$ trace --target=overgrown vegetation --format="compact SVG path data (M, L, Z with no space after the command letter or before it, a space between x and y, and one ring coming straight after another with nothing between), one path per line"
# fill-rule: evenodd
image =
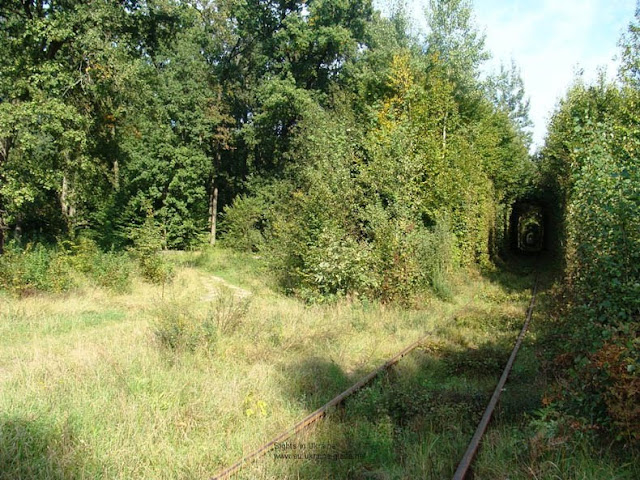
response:
M565 283L558 297L558 314L562 319L564 335L561 356L566 375L557 405L577 417L585 427L609 432L622 442L639 444L640 436L640 338L640 172L638 160L640 141L640 92L633 64L638 57L638 32L639 10L627 36L622 41L626 62L622 67L623 84L611 83L602 78L595 85L586 85L578 79L554 115L542 157L543 184L557 209L559 240L556 246L563 254L566 267Z
M46 5L41 2L9 2L2 10L1 40L8 52L0 61L3 74L0 84L0 246L11 229L19 237L63 238L87 228L103 249L135 245L140 271L149 280L164 283L170 277L156 253L159 249L200 245L209 225L214 188L219 188L221 206L227 206L222 228L231 247L269 252L283 288L313 301L356 295L409 302L429 291L448 296L447 278L458 266L488 265L506 217L500 214L526 185L532 165L528 157L528 106L516 66L481 82L478 69L489 56L467 0L434 1L426 8L432 32L423 40L410 36L407 15L400 7L388 19L375 10L369 0L267 3L260 1L183 2L156 0L130 3L78 2Z
M40 292L49 292L58 293L68 291L88 281L95 285L119 293L127 291L130 287L131 263L127 255L113 252L102 253L93 241L87 238L80 238L76 241L66 241L55 247L47 247L41 244L28 243L22 248L18 242L11 242L0 259L0 287L15 294L24 296Z
M596 436L638 449L640 426L640 114L640 8L621 43L623 61L618 81L576 82L553 115L545 147L531 159L528 102L516 64L482 79L479 70L489 55L474 19L470 0L430 0L425 10L430 29L423 35L411 34L409 14L400 6L384 17L369 0L128 0L124 2L9 0L0 5L0 311L1 342L16 342L0 354L0 381L13 389L0 425L0 440L16 460L0 453L0 476L58 476L155 477L165 462L207 428L228 432L249 425L211 456L201 453L168 476L207 474L268 432L268 425L287 425L328 395L423 330L425 304L441 313L461 304L470 287L460 277L500 280L507 252L527 226L513 213L528 202L540 202L529 218L545 234L535 242L553 250L564 269L545 342L559 380L543 397L545 408L528 427L543 431L530 441L534 477L557 474L539 465L558 453L551 440L598 450ZM402 412L417 420L467 418L475 399L467 396L423 412L420 405L451 395L433 388L397 405L373 388L356 409L386 409L382 422L357 429L355 437L378 444L379 462L393 464L391 440ZM164 439L156 454L129 448L130 459L112 458L95 432L115 433L119 446L130 441L119 417L100 425L100 415L118 402L132 410L124 414L138 428L159 414L165 423L145 431L146 439ZM505 345L492 339L439 361L449 375L498 369ZM452 336L463 342L471 325L484 333L512 327L466 316ZM218 201L224 249L174 255L171 250L197 249L213 240ZM212 272L261 290L265 298L248 302L248 291L211 276ZM581 466L561 461L561 472L581 476ZM418 471L425 452L413 450L410 465ZM86 418L64 417L67 405L85 412ZM72 352L61 361L49 344ZM82 407L68 394L72 390L87 403ZM220 414L222 419L207 424L203 416ZM512 285L501 286L499 295L510 296ZM84 368L86 358L104 378ZM449 466L430 466L437 476ZM105 343L96 324L111 335ZM90 338L75 342L85 328ZM523 436L506 432L506 442ZM404 431L406 444L417 438ZM100 445L93 452L84 440ZM486 476L498 476L484 464Z
M431 33L426 39L426 49L397 29L378 32L381 51L366 51L352 69L359 82L331 95L329 105L302 108L286 152L280 152L288 161L277 179L248 185L252 195L239 197L225 212L226 239L231 246L264 251L276 257L274 268L281 273L282 286L308 299L355 295L406 301L429 290L447 296L447 276L461 266L488 265L496 247L496 231L504 231L505 216L496 214L526 189L533 164L528 160L526 131L527 113L516 71L502 73L505 81L481 85L478 68L486 53L470 16L470 7L466 2L431 3ZM382 53L388 61L383 70L372 74ZM374 97L362 86L375 83L380 90ZM404 22L401 12L391 22L399 26ZM454 32L447 29L448 21L455 24ZM464 53L469 61L457 63Z
M125 293L131 288L131 276L135 272L148 281L163 285L171 279L172 267L162 255L159 249L160 242L153 229L148 227L134 233L135 243L129 252L102 251L93 239L83 236L70 240L65 240L54 246L49 246L39 243L28 243L23 246L17 241L10 242L0 257L0 288L19 296L25 296L40 292L60 293L91 285L104 288L115 293Z
M231 334L237 330L248 311L250 300L236 294L228 288L221 287L205 312L194 315L193 311L188 304L171 303L162 305L157 309L156 318L153 328L153 332L160 345L174 351L188 350L193 351L200 347L211 350L215 348L215 343L219 336Z

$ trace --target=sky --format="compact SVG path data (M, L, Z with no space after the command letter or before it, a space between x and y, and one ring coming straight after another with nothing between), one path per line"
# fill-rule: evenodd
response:
M575 77L575 73L579 68L584 71L584 79L589 82L596 78L599 67L606 67L610 79L616 76L619 61L614 58L619 55L618 40L633 18L637 0L473 0L477 27L486 34L486 46L493 58L484 66L486 72L499 70L500 62L509 65L512 58L520 69L526 92L530 99L530 116L534 124L533 133L534 149L542 145L548 121L559 99L563 97ZM414 21L419 28L426 29L423 11L427 0L408 0Z

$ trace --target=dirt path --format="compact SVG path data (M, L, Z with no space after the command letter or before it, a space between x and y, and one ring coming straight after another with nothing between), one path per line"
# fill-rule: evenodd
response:
M225 288L233 291L235 296L239 298L245 298L251 296L252 292L232 284L220 277L211 275L206 278L203 282L207 290L207 294L200 298L203 301L210 301L216 298L220 291L220 290Z

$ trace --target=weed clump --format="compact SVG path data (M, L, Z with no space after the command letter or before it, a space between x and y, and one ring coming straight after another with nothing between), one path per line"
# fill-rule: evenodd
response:
M171 280L173 276L173 269L162 256L161 252L165 246L163 236L162 227L154 219L153 215L150 211L143 225L130 231L130 236L133 241L133 246L130 250L132 255L137 261L140 274L144 279L156 284L164 284Z
M222 289L211 302L208 308L203 312L193 312L193 309L179 303L166 303L157 309L153 326L153 334L161 347L174 351L194 351L201 348L212 349L220 336L231 334L239 328L249 309L250 301L247 297L240 297L227 289Z
M52 246L28 243L23 249L17 242L11 242L0 259L0 288L20 296L41 292L61 293L70 290L87 280L91 283L118 293L127 291L131 284L131 270L128 255L111 252L103 253L92 239L81 237L74 241L66 240Z
M250 301L247 297L243 297L233 293L229 288L222 287L213 300L207 314L209 319L216 327L221 334L230 334L237 330L248 311L250 305Z
M61 292L69 290L73 285L70 266L67 260L65 252L43 246L39 244L27 244L25 248L21 248L17 242L11 242L0 259L0 287L12 293L19 295L27 295L38 291Z
M67 241L62 243L68 250L70 254L70 262L75 270L88 276L96 285L110 290L117 293L122 293L128 291L131 286L131 276L132 270L129 259L127 255L113 252L102 252L94 241L88 238L82 237L74 242Z

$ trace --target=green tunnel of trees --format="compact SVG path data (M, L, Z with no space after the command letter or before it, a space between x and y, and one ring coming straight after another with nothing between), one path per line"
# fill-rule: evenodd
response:
M549 222L549 215L545 209L545 205L538 200L533 200L518 199L511 207L511 213L509 221L509 232L508 243L512 252L525 253L539 253L548 246L545 224Z
M264 253L281 289L311 302L351 295L404 302L419 294L450 295L449 276L462 269L493 268L493 261L512 246L525 250L549 249L556 252L565 268L568 312L576 355L576 386L595 364L607 364L604 374L590 377L590 390L574 397L591 399L573 407L631 435L640 431L638 406L639 229L638 224L639 79L638 15L621 41L623 65L618 83L603 79L592 87L577 80L552 117L547 140L540 154L531 158L528 103L517 67L512 64L489 76L480 75L488 55L469 0L429 0L426 11L429 28L425 35L414 34L402 7L383 14L368 0L124 0L116 2L61 0L6 0L0 6L0 248L88 236L105 249L123 249L149 225L160 237L164 248L189 248L207 243L213 192L218 189L222 238L230 247ZM533 224L541 228L534 246L522 241ZM585 351L585 335L593 340Z

